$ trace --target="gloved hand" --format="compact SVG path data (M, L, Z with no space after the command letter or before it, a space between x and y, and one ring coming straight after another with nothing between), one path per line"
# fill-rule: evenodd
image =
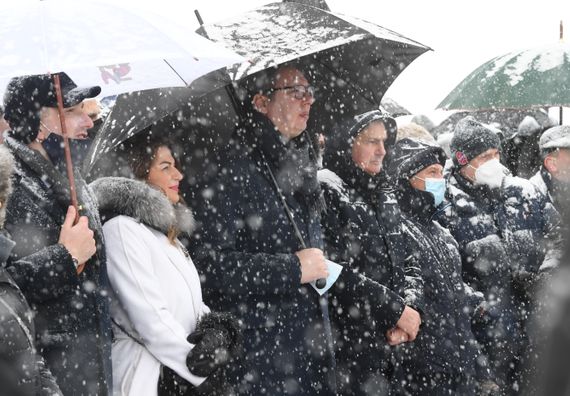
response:
M195 345L188 355L186 362L188 369L194 374L198 376L206 377L213 373L217 368L226 364L230 359L235 357L241 352L242 344L242 334L237 319L232 315L228 313L217 313L212 312L203 316L198 323L196 330L187 337L187 341Z

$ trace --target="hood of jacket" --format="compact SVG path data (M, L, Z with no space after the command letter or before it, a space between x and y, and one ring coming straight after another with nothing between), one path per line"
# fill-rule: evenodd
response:
M327 136L326 145L323 157L323 167L330 170L340 177L349 186L356 189L362 194L367 195L367 191L375 191L377 186L384 185L385 177L385 173L383 169L378 175L372 176L368 174L356 165L352 159L352 149L353 143L358 134L371 123L375 121L381 121L385 126L387 133L387 137L385 144L387 154L384 160L385 163L389 156L390 149L396 141L397 128L395 120L387 114L378 110L374 110L369 112L357 115L346 120L335 127L331 134Z
M184 233L190 234L194 228L194 219L191 210L183 204L179 203L173 205L161 191L142 181L121 177L104 177L94 181L90 185L97 198L102 221L105 222L119 215L129 216L144 224L165 234L173 227Z

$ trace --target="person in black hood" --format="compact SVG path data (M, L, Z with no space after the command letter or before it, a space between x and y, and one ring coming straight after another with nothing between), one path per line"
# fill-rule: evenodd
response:
M386 314L372 326L362 319L360 312L371 302L369 298L363 302L355 298L349 304L349 309L338 309L333 311L332 320L340 335L337 340L337 357L339 373L339 387L343 394L381 394L390 387L391 369L389 344L393 345L405 341L411 341L416 337L421 320L418 312L421 308L421 280L419 267L404 267L406 244L401 235L399 211L394 199L388 190L382 166L387 147L393 146L396 136L396 124L394 119L377 109L351 118L337 127L327 139L323 160L324 169L318 173L327 206L327 210L322 222L325 236L326 250L334 261L346 263L347 268L370 278L383 286L374 292L384 296ZM348 293L356 296L349 284L344 283L345 290L336 292L332 302L336 307L344 304L338 299Z
M478 320L486 311L482 293L476 293L463 282L458 245L449 232L432 219L438 206L442 204L445 188L443 173L446 155L439 145L408 138L396 142L388 167L390 178L397 187L396 196L402 212L410 253L406 260L410 261L421 267L424 284L424 295L423 326L416 341L398 347L403 363L403 386L407 394L418 395L479 395L481 385L487 391L498 388L489 380L490 375L471 329L471 319Z

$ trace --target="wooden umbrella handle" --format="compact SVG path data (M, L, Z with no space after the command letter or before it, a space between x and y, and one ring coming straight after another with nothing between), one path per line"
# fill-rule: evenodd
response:
M70 188L71 204L76 208L76 214L74 224L78 222L80 216L74 175L69 140L66 127L64 111L63 98L60 81L59 74L56 73L52 75L56 92L57 106L64 144L64 150L66 162L66 169ZM84 262L77 267L77 274L80 274L84 270L85 264Z
M70 188L71 204L76 208L76 217L75 222L77 222L79 218L79 208L76 190L74 174L69 141L66 127L64 111L63 99L59 75L56 73L52 75L57 99L59 117L64 143L64 150L66 162L66 167Z

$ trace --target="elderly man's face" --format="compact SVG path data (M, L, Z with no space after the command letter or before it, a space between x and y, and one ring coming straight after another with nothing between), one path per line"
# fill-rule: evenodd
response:
M381 171L383 160L386 154L384 144L387 137L387 133L383 122L373 122L361 131L354 140L352 148L352 159L355 164L367 173L371 175L376 175Z
M561 148L547 155L544 161L544 165L553 178L559 181L568 183L570 180L570 149L565 148Z
M89 136L87 130L93 127L93 122L83 109L83 103L70 107L64 109L64 120L68 138L73 139L85 139ZM40 121L40 131L44 131L46 138L51 132L61 136L63 135L59 118L58 110L56 108L44 107L41 112Z
M295 97L295 86L302 86L306 89L309 85L308 81L300 71L294 68L285 68L278 71L278 75L272 92L268 94L257 94L253 100L256 109L267 116L279 131L285 138L290 139L297 137L306 129L311 106L314 102L314 97L307 92L303 97L299 99Z

